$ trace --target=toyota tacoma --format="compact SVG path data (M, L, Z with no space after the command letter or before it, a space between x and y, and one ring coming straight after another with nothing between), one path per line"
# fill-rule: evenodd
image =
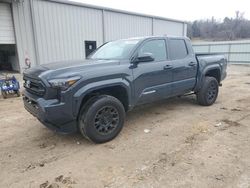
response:
M189 39L185 37L141 37L111 41L101 46L86 59L77 61L68 61L45 64L28 69L24 73L24 85L25 89L23 99L25 108L47 127L58 132L65 133L72 133L78 131L86 138L96 143L103 143L109 141L117 136L123 127L126 112L131 110L136 106L176 96L179 96L191 93L196 95L198 104L205 106L212 105L216 100L221 82L226 76L227 61L224 55L216 54L195 54Z

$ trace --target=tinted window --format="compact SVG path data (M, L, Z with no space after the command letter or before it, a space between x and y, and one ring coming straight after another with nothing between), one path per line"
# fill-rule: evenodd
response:
M188 54L187 49L185 43L185 41L180 39L170 39L169 42L169 49L170 57L172 60L181 59L185 58Z
M152 54L155 59L155 61L162 61L167 59L166 49L165 40L151 40L153 41L149 41L143 44L143 45L139 51L139 56L145 53L152 53Z

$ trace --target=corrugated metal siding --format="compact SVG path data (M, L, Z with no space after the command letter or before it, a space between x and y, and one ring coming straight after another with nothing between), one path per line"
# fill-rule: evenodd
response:
M37 39L37 43L39 62L41 64L55 61L85 58L84 40L96 40L98 46L107 41L130 37L147 36L153 35L153 29L156 35L169 34L183 36L184 34L184 24L163 20L154 19L154 30L153 27L153 18L149 17L139 16L122 13L76 6L59 3L40 0L33 1L34 12L35 34Z
M196 42L193 44L194 50L197 53L218 53L225 54L227 58L230 63L250 63L250 41L228 41L224 42L200 42Z
M144 36L148 36L152 35L152 18L148 18L144 17L131 15L127 14L112 12L106 11L104 12L105 16L105 40L107 41L119 39L124 38L133 37Z
M211 52L215 52L216 54L217 51L224 52L228 52L229 48L228 50L229 46L227 45L212 45L211 47L210 45L210 50Z
M34 9L35 29L35 33L37 37L37 42L40 64L48 63L48 62L64 60L77 59L81 59L85 58L85 51L84 40L92 40L97 41L97 47L103 43L102 24L102 11L94 9L68 5L57 3L42 1L34 1Z
M153 30L154 35L168 35L183 36L185 34L184 29L184 24L182 23L173 22L164 20L156 19L155 18L153 23L154 27L154 32Z
M29 1L24 1L21 3L12 3L12 8L14 24L15 29L16 41L17 48L18 54L19 65L21 72L25 67L25 61L26 55L31 61L32 65L36 65L37 63L35 48L35 45L33 35L32 22L31 17L30 6Z
M10 4L4 3L0 3L0 44L15 44L15 37L14 33L13 22L11 13L11 9Z
M208 45L200 46L193 45L193 48L196 53L208 53L209 51L209 46Z
M250 46L250 42L248 43L237 44L231 45L231 51L234 52L249 52Z
M16 40L21 71L25 67L24 62L26 55L31 59L32 65L64 60L81 59L85 58L85 49L84 40L90 40L97 41L97 46L99 46L105 42L112 40L123 38L139 36L161 35L164 34L177 35L182 36L186 34L186 27L184 22L177 21L151 16L132 13L100 7L93 7L88 5L72 3L68 1L50 0L26 0L24 1L12 1L12 8Z

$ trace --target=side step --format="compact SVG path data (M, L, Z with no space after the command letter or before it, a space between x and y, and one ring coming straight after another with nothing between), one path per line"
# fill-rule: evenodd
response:
M188 93L187 93L183 95L177 96L180 98L184 96L184 97L187 96L194 95L196 93L194 92L190 92Z

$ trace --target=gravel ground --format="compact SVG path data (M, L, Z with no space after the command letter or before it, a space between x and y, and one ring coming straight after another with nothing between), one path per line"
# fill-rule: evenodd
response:
M60 135L50 131L46 128L30 114L24 110L21 98L0 99L0 125L1 129L0 136L0 187L12 187L16 188L31 187L51 188L66 187L92 188L99 187L189 187L206 188L217 187L250 188L250 66L231 66L227 69L229 74L220 89L220 93L216 103L208 108L197 105L194 96L171 99L140 107L128 113L124 128L119 136L113 141L99 145L94 144L82 138L79 134L69 135Z

